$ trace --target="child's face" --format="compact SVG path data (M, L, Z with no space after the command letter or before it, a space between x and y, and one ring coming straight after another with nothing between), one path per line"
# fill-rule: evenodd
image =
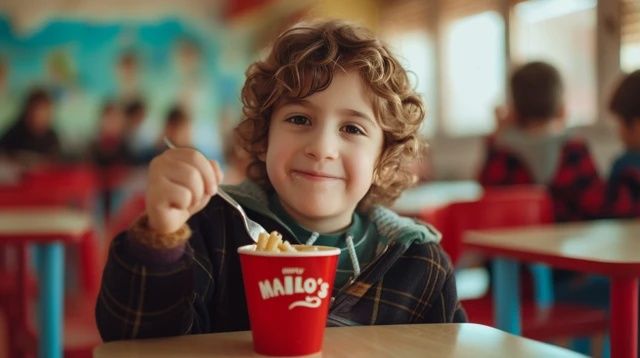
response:
M175 144L179 146L192 146L192 135L191 137L192 130L191 121L186 121L180 124L170 125L166 127L164 136L165 136Z
M329 87L304 99L283 103L276 107L271 118L266 159L267 172L285 210L302 225L310 229L325 233L340 230L350 224L352 215L358 203L366 194L372 183L374 170L383 147L383 131L376 121L368 91L359 75L354 71L345 72L337 71Z
M627 124L620 118L618 121L619 133L621 140L627 149L640 150L640 118L636 118L636 119Z
M27 120L30 128L33 132L38 133L42 133L46 132L49 128L51 124L53 111L52 104L49 102L42 101L34 105L30 110L30 114Z
M116 109L110 109L104 113L101 123L101 134L105 136L112 137L121 136L124 129L124 119L121 112Z

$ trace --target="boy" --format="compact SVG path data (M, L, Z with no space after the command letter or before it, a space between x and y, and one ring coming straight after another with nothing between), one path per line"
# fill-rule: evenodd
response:
M625 147L625 152L617 158L612 167L608 183L607 198L609 202L609 216L622 217L640 217L640 70L637 70L624 78L615 91L610 101L610 110L615 114L619 129L619 135Z
M52 96L48 91L42 88L33 88L26 97L16 120L0 137L0 154L5 154L12 160L27 166L43 162L56 162L62 159L62 150L60 140L53 126L55 106Z
M559 72L552 66L542 62L531 62L517 69L511 76L511 103L503 118L499 118L498 131L488 142L487 157L480 171L479 180L483 186L497 186L527 184L547 185L553 201L556 221L566 221L597 218L601 209L604 185L597 172L592 158L585 142L568 134L564 125L565 111L563 100L563 85Z
M192 147L192 121L188 113L181 106L176 104L171 107L167 112L164 127L154 145L146 150L140 155L141 161L148 163L155 157L160 154L166 149L165 142L165 138L178 147Z
M292 28L277 38L269 57L250 66L242 93L245 117L236 130L252 160L245 184L225 188L244 208L248 215L269 231L276 230L293 243L338 246L341 250L328 325L390 324L464 321L465 317L456 297L455 282L450 262L438 244L439 235L429 227L401 217L378 205L392 202L413 181L407 165L421 145L417 133L424 116L422 102L410 86L405 72L385 47L363 29L333 21ZM98 326L104 341L250 329L236 247L251 243L236 212L214 194L223 176L217 164L191 149L181 148L166 151L150 163L145 214L129 231L113 240L96 309Z

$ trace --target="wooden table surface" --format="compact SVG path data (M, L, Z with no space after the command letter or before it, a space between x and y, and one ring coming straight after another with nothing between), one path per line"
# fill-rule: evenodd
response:
M624 274L637 275L640 271L640 220L602 220L597 221L511 229L506 229L471 231L465 236L464 243L467 248L477 248L488 254L486 249L490 249L492 255L504 254L522 260L532 260L544 262L560 268L597 273L610 274Z
M60 240L60 237L71 238L78 237L92 227L92 219L90 214L82 211L65 208L47 207L26 207L24 208L0 208L0 240L16 239L25 236L33 237L44 236L50 236Z
M579 354L562 348L509 334L491 327L475 324L423 324L417 325L371 326L328 328L325 333L323 352L311 357L416 357L420 356L441 357L503 357L507 358L526 357L584 357ZM197 335L157 339L113 342L101 345L94 350L94 358L118 357L129 357L133 358L154 357L262 357L253 352L250 331Z
M610 321L611 351L612 357L636 358L638 350L638 322L636 318L638 310L638 292L640 272L640 220L608 220L512 229L472 231L465 236L464 243L466 248L480 251L495 258L493 284L495 315L495 321L500 328L513 333L519 333L521 329L519 319L520 311L517 293L519 285L517 272L518 266L513 260L542 263L561 268L589 273L606 274L610 280Z
M481 197L483 193L483 189L477 182L471 181L444 181L442 182L430 182L405 190L392 206L393 211L405 214L417 214L428 208L436 208L444 206L453 202L475 200Z

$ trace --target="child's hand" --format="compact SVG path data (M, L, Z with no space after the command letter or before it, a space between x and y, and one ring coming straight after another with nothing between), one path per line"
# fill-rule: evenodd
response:
M207 204L211 197L217 193L217 188L223 177L221 170L216 162L208 160L202 153L190 148L178 148L167 150L150 162L146 195L146 212L148 216L149 228L158 233L167 234L177 231L192 215L200 210Z

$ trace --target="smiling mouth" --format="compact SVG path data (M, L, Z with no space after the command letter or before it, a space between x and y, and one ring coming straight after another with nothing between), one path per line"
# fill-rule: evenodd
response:
M303 171L297 170L293 170L292 173L293 175L301 177L305 179L315 181L338 180L342 180L342 178L334 176L329 174L316 172Z

